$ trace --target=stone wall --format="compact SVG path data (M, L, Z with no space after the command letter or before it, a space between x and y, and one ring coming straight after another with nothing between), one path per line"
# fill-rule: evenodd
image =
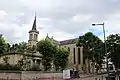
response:
M9 72L11 71L1 71L0 74L0 80L12 80L10 79L15 80L39 80L37 79L42 80L46 80L54 78L56 78L60 80L61 79L62 80L62 73L49 73L45 72L47 73L43 72L45 73L38 71L24 71L16 72L18 71L14 72L16 71Z
M21 72L13 71L15 72L11 71L13 72L7 71L0 71L0 80L21 80Z

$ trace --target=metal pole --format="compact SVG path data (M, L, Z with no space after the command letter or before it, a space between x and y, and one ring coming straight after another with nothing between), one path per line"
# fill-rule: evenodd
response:
M53 54L53 60L52 64L53 62L52 66L53 70L52 73L53 71L53 75L52 79L54 80L54 52Z
M107 51L106 44L105 31L104 23L103 22L103 27L104 39L104 47L106 56L107 62L106 60L107 70L107 75L109 73L108 64L108 60Z
M92 24L93 26L98 25L102 25L103 27L104 39L104 47L106 58L107 62L106 60L107 72L108 75L109 71L108 66L108 62L107 49L106 44L105 31L104 22L101 24ZM102 80L104 79L102 77ZM102 76L103 77L103 74Z

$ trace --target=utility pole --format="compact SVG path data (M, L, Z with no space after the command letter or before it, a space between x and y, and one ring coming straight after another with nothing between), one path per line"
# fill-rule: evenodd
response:
M106 58L107 62L106 60L107 70L107 75L109 73L108 64L108 59L107 50L106 43L105 32L105 28L104 24L105 26L104 22L100 24L92 24L92 26L101 25L103 26L103 30L104 38L104 47Z

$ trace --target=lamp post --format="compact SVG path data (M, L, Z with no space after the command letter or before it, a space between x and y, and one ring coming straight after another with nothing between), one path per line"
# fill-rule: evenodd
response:
M108 69L108 62L107 51L106 44L105 31L104 22L100 24L92 24L92 26L95 26L99 25L103 26L104 39L104 47L107 60L106 65L107 63L107 74L109 72Z

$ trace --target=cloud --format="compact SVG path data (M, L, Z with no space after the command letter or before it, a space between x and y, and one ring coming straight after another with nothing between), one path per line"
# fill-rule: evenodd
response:
M3 20L4 18L7 14L5 11L0 11L0 20Z
M105 22L106 35L108 35L112 33L119 33L120 19L120 15L119 17L120 12L119 7L120 9L120 1L118 0L89 0L91 1L87 0L0 0L0 33L2 33L5 37L5 39L11 43L25 41L29 40L28 39L28 32L32 27L33 22L35 15L35 11L37 14L37 27L40 33L39 36L39 40L44 38L48 32L50 36L54 36L54 38L58 40L62 40L72 38L77 37L83 34L88 31L92 31L95 35L98 35L102 40L102 28L101 26L95 27L93 28L91 24L94 23L100 23Z
M81 23L86 22L90 20L91 16L82 14L78 15L77 15L73 17L73 22Z

